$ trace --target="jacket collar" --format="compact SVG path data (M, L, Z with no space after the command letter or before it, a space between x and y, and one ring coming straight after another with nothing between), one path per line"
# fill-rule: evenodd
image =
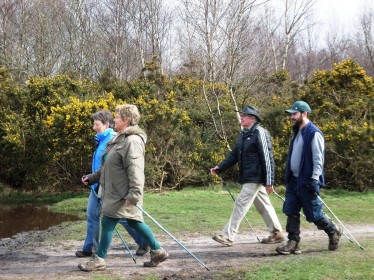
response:
M103 132L96 134L95 137L97 139L100 141L106 139L109 134L115 135L116 134L112 128L109 128L107 129Z
M242 136L245 137L252 136L258 125L258 122L254 123L249 129L243 129L241 132Z
M127 136L134 135L138 135L142 139L145 144L147 140L147 136L144 130L143 130L137 125L133 125L135 126L130 126L120 133L115 137L114 137L112 141L115 142L123 141Z
M309 121L308 124L301 129L301 134L306 134L304 133L308 130L312 123L313 122ZM300 129L298 126L293 126L293 129L294 135L297 135Z

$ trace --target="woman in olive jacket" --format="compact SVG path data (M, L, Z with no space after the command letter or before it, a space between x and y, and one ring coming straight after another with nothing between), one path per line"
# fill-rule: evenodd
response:
M129 225L137 231L147 242L151 248L151 260L143 264L147 267L153 267L157 265L168 258L168 254L160 245L149 226L144 222L142 213L136 206L136 204L142 205L144 184L145 179L144 172L144 163L145 145L147 138L146 134L138 125L140 118L140 114L136 105L119 105L115 111L115 128L118 133L108 145L101 158L102 164L101 169L82 178L83 184L93 184L99 182L102 188L102 212L103 216L101 224L101 237L98 250L88 262L77 266L83 271L105 270L105 259L111 242L113 237L113 232L118 221L122 218L126 218Z

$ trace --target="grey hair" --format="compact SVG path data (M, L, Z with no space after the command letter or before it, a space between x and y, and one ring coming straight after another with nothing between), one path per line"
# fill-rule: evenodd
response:
M120 105L116 107L115 112L115 113L119 113L122 119L124 120L129 119L130 121L130 125L133 126L138 124L140 120L140 114L138 109L136 105L128 104L124 105Z
M101 110L103 111L99 111L93 114L93 119L94 121L97 120L101 121L104 124L109 123L109 126L112 127L113 125L113 117L112 113L108 110Z

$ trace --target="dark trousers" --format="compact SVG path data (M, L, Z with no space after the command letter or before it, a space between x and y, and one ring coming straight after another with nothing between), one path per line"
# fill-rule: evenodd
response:
M288 239L291 240L300 241L300 213L301 209L302 209L307 221L312 222L319 228L317 229L324 230L329 236L335 232L335 226L331 220L323 213L322 208L322 202L316 194L307 192L305 186L297 186L297 178L293 176L288 183L286 189L286 195L285 202L283 208L283 212L287 217L287 221L286 230L288 233Z

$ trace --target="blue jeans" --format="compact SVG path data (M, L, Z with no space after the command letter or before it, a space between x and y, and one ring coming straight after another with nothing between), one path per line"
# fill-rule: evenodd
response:
M82 250L85 252L92 252L94 247L96 251L99 243L100 227L100 220L101 204L95 193L91 190L88 201L86 214L87 216L87 232L85 241ZM141 235L136 232L133 228L129 226L126 219L120 219L119 223L124 227L129 234L134 240L138 246L143 246L147 245L146 241L142 237Z

